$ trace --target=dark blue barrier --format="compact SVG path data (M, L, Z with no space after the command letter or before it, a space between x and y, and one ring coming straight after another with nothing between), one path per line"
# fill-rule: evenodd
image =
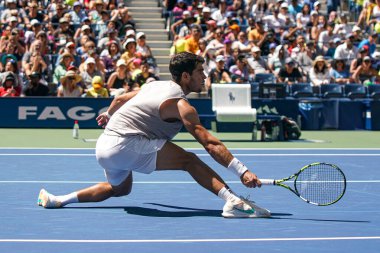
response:
M370 105L371 113L371 129L374 130L380 130L380 100L373 100L375 101L371 101Z
M63 98L50 97L46 98L0 98L0 114L2 117L0 124L0 128L73 128L74 120L78 120L81 128L98 128L95 118L100 113L107 109L112 100L108 99L78 98ZM351 101L339 102L332 100L322 100L323 106L323 121L321 126L325 128L348 129L364 129L364 118L366 107L357 101ZM299 101L296 99L252 99L252 106L257 109L258 117L265 115L284 115L296 120L299 114L298 105ZM212 111L211 99L198 98L200 99L189 99L189 101L197 110L199 114L201 123L207 128L211 129L211 122L215 120L215 115ZM370 106L372 113L372 129L376 130L380 130L380 101L371 101ZM247 122L246 125L226 125L225 130L234 131L241 131L244 129L251 130L251 125Z

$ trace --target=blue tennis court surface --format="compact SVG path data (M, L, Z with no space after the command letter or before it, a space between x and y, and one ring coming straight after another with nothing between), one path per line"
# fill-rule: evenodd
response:
M192 150L221 175L235 192L244 196L248 195L260 205L271 210L273 217L268 219L224 219L220 215L224 202L195 183L185 172L155 172L150 175L134 174L134 184L131 196L110 199L100 203L89 203L70 205L61 209L44 209L35 205L40 188L45 188L53 194L65 194L104 180L103 171L96 161L93 149L0 149L0 252L152 252L158 253L179 252L312 252L379 252L380 242L380 149L312 149L308 150L292 149L232 149L232 153L262 178L283 178L297 171L305 165L314 162L326 162L336 164L345 172L348 182L346 194L341 201L329 207L318 207L307 204L290 192L280 187L268 186L258 189L246 189L234 175L212 160L208 154L201 150Z

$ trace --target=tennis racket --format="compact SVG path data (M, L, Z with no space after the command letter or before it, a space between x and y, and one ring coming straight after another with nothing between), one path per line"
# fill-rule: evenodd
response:
M269 179L260 179L262 185L275 185L283 187L289 190L308 203L319 206L326 206L334 204L342 198L346 189L346 179L342 170L335 165L327 163L313 163L305 166L296 173L288 177L279 180ZM293 189L286 183L293 183Z

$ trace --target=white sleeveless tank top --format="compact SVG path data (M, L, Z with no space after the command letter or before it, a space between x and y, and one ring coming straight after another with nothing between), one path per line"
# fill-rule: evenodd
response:
M183 125L181 121L169 122L163 121L160 117L159 109L162 103L170 99L187 99L181 87L177 84L171 81L154 81L144 85L137 95L126 103L114 113L108 123L104 133L108 135L124 136L133 135L143 135L150 139L163 139L170 140L179 132Z

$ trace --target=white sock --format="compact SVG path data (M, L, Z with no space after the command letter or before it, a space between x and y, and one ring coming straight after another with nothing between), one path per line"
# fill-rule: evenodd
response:
M218 196L227 202L228 201L238 201L241 199L237 196L236 196L234 192L228 188L224 187L218 192Z
M57 200L61 202L61 206L64 206L71 203L78 203L79 201L78 202L77 192L73 192L71 193L66 195L60 196L56 196Z

